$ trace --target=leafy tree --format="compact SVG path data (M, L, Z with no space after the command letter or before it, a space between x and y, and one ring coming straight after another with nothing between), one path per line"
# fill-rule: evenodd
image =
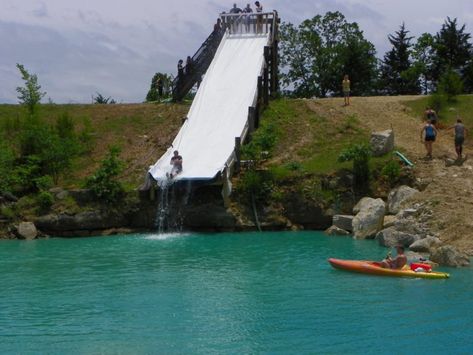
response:
M169 97L172 93L172 88L173 76L163 73L155 73L151 81L151 85L149 90L146 96L146 102L150 102ZM159 96L157 84L159 79L161 79L163 86L163 97L160 98Z
M123 195L124 189L118 178L123 169L123 162L119 159L120 149L115 146L109 148L109 152L102 162L101 165L93 175L86 180L86 187L89 188L96 198L100 199L110 204L118 201Z
M392 49L385 54L381 68L381 78L383 85L383 90L388 94L402 95L405 94L417 94L420 90L418 82L418 76L411 63L411 41L413 37L408 36L409 31L405 29L405 24L403 23L398 31L396 31L394 35L389 35L388 40L392 45Z
M469 42L470 34L465 32L465 25L459 28L458 29L457 19L451 20L448 16L447 19L439 32L435 35L434 46L435 51L434 60L433 77L435 81L438 81L443 74L445 72L450 68L458 71L462 76L472 58L472 46Z
M369 145L365 144L355 144L342 151L338 158L339 162L349 161L353 161L353 171L355 179L355 185L361 187L366 186L370 178L369 162L371 155L371 150Z
M413 48L412 55L414 60L413 65L415 71L419 76L422 93L427 94L432 91L432 79L434 47L434 38L431 34L427 33L423 33L417 40Z
M376 76L376 62L374 46L364 38L363 33L356 23L348 23L341 12L328 12L324 16L318 15L301 23L297 28L292 23L282 23L281 28L281 39L280 54L282 69L282 84L287 88L293 88L292 94L299 97L324 96L341 92L341 82L344 74L349 74L352 83L351 90L354 95L361 95L370 93L373 87L373 83Z
M22 76L22 80L26 83L24 87L17 87L16 90L19 94L18 98L21 104L25 105L32 116L35 113L37 105L39 104L41 100L46 94L46 92L41 92L41 87L38 83L38 79L36 74L31 74L25 69L23 65L17 63L16 65Z

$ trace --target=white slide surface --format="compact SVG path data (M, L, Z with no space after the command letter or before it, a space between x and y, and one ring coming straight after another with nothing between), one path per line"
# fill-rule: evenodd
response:
M171 168L170 161L174 150L178 150L183 159L183 171L176 179L203 180L212 179L225 168L226 163L234 152L235 142L235 137L241 137L248 118L248 107L253 105L253 101L257 90L257 78L260 74L264 61L264 48L268 43L268 36L230 36L226 34L222 40L211 64L206 73L192 104L186 120L171 146L155 165L151 166L149 172L155 180L160 181L166 179L166 172L170 172Z

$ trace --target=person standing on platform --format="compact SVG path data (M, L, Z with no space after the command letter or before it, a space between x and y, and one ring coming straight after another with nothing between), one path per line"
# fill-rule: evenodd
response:
M256 1L255 4L255 12L259 14L256 19L256 33L260 33L262 32L263 22L263 17L261 14L263 11L263 7L259 1Z
M247 4L245 8L243 9L243 13L244 13L246 17L245 19L245 23L246 33L250 33L251 17L250 15L253 11L250 6L250 4Z

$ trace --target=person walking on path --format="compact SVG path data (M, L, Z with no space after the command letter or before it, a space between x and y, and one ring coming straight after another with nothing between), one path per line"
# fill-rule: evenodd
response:
M346 106L350 105L350 87L351 83L347 74L346 73L342 82L342 87L344 99L344 105Z
M449 126L449 130L454 129L455 136L454 137L455 150L457 155L458 160L462 159L463 145L466 134L468 130L466 128L462 122L463 121L459 118L458 118L456 123L454 126L450 127Z
M435 140L438 132L434 125L433 125L431 121L428 121L423 127L420 133L421 140L421 142L424 135L424 143L427 153L426 157L429 159L432 159L432 147L433 143ZM425 131L425 136L424 134Z
M438 117L437 116L436 112L430 107L426 107L426 109L424 113L424 117L426 121L431 121L431 123L435 126L436 126Z

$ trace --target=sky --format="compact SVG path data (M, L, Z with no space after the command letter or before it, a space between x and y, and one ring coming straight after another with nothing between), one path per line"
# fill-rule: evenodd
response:
M29 72L36 74L43 90L47 92L45 100L51 99L54 103L91 103L93 95L98 93L124 103L143 101L149 88L152 76L157 72L176 74L176 62L193 54L210 33L219 13L229 10L234 1L195 0L165 1L161 0L0 0L0 103L18 103L15 87L23 85L15 63L22 63ZM357 22L368 40L376 46L377 56L381 58L389 48L387 36L397 30L403 21L414 37L426 32L436 34L447 17L458 18L459 24L465 24L467 33L473 33L473 1L466 0L262 0L265 12L277 9L282 21L298 24L303 20L328 11L341 11L349 22ZM247 3L239 2L241 8Z

